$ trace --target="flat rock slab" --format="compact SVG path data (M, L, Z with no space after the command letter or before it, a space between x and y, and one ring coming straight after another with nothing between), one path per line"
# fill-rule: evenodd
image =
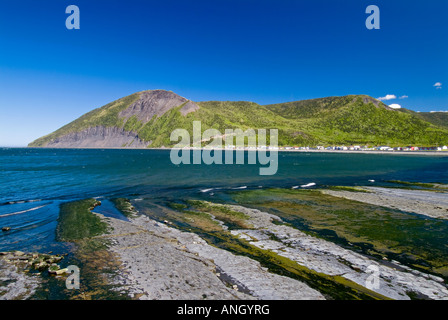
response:
M419 214L441 219L448 219L448 192L435 192L419 190L413 190L375 187L363 187L371 193L343 191L325 190L319 190L323 193L334 196L371 204Z
M257 230L233 230L232 234L244 238L253 245L266 250L270 250L297 263L315 271L330 275L339 275L365 287L369 286L372 273L371 270L377 270L377 277L378 285L370 289L387 297L399 300L409 300L408 292L412 292L426 298L435 300L448 299L448 289L441 278L415 270L396 262L385 265L366 256L341 247L331 242L310 236L292 227L272 223L273 220L279 220L280 218L271 214L255 209L232 205L226 205L230 209L244 213L250 217L249 221ZM275 235L276 240L270 240L270 235Z
M13 263L10 262L7 255L0 255L0 300L23 300L29 298L35 291L39 287L40 281L38 277L27 274Z
M130 292L141 299L190 299L194 300L203 299L288 299L292 300L307 299L325 299L319 292L296 280L271 273L261 266L258 262L248 258L234 255L228 251L210 246L196 234L183 232L152 220L145 216L141 216L128 222L107 218L114 230L110 236L113 241L112 251L116 253L123 265L123 271L121 275L121 283L127 286Z

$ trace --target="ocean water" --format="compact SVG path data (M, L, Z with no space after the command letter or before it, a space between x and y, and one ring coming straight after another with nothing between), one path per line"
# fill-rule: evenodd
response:
M363 185L388 186L388 180L448 183L448 156L374 154L281 152L278 156L278 172L272 176L259 176L260 164L224 165L175 165L171 163L169 150L66 149L2 148L0 152L0 227L9 226L12 230L0 233L0 251L11 250L64 252L67 244L56 242L55 235L60 203L94 197L100 199L103 205L94 210L105 215L124 219L109 200L118 197L125 197L135 201L148 200L162 205L167 202L193 198L226 200L226 191L246 190L275 187L289 189L295 186L314 184L311 189L334 185L352 186Z

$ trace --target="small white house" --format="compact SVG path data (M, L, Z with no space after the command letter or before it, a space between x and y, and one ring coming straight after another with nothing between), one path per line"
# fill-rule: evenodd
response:
M442 149L443 150L448 150L448 147L447 146L443 146Z

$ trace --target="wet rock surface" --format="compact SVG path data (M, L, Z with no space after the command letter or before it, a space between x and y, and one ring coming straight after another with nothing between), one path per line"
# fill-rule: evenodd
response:
M38 287L39 287L41 280L38 273L31 273L28 271L37 271L41 272L48 271L49 273L60 274L62 270L57 263L61 261L63 257L59 255L44 254L36 253L27 253L20 251L13 251L11 252L0 252L0 300L13 300L18 299L22 300L30 298Z
M6 262L4 259L0 258L0 300L20 300L29 298L35 291L39 285L39 281L38 277L28 275L21 270L15 265L11 263Z
M108 237L111 241L111 249L118 257L122 264L121 273L116 279L125 288L129 291L131 296L142 300L151 299L234 299L243 297L240 293L225 286L216 275L214 265L210 260L204 259L182 248L177 239L166 234L166 230L161 230L156 222L151 223L152 228L148 228L137 223L131 223L114 219L108 219L113 231ZM137 221L142 223L142 218Z
M368 257L341 247L331 242L310 236L292 227L271 223L275 220L282 221L279 217L254 209L228 205L231 209L239 211L251 217L250 221L254 226L255 230L232 230L233 234L245 239L255 246L263 249L269 250L294 261L313 270L327 274L341 276L389 298L401 300L409 300L411 295L429 299L448 299L448 290L442 278L414 270L395 261L386 264ZM277 240L272 240L273 236Z
M386 188L373 187L362 187L369 191L369 193L361 192L339 191L329 190L321 190L322 193L347 199L400 210L424 215L435 218L444 219L448 219L448 193L444 192L435 192L419 190L413 190Z
M196 234L185 232L172 228L143 216L127 222L110 219L110 223L114 230L111 236L115 241L111 249L119 256L123 266L121 280L133 294L141 299L323 299L322 295L317 291L298 281L290 278L270 273L257 262L249 258L235 255L227 251L209 245Z

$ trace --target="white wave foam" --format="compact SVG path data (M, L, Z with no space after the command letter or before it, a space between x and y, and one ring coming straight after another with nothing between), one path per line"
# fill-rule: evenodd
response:
M43 200L41 199L34 199L30 200L26 200L10 201L3 204L9 205L20 204L26 203L39 202Z
M40 206L26 210L12 213L1 215L0 214L0 218L3 217L5 217L15 215L25 213L31 211L37 210L46 206L48 205L43 205L41 206Z
M317 184L315 183L309 183L307 184L299 186L302 188L306 188L309 187L314 186Z
M35 199L34 200L30 200L26 201L31 203L32 202L39 202L43 200L41 199Z

